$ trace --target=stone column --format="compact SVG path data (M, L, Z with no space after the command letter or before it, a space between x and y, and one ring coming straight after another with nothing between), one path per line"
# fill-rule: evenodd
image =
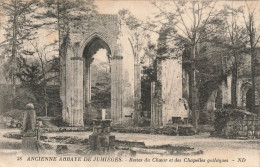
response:
M187 118L189 114L189 110L184 108L184 99L182 99L182 64L177 60L179 59L166 59L159 61L157 64L157 87L156 89L158 101L155 105L158 105L158 111L156 114L156 118L159 117L158 120L158 125L164 125L172 121L172 118L175 117Z
M154 116L153 121L154 121L153 125L156 126L161 126L162 124L162 77L161 79L162 73L162 65L161 60L157 60L156 64L157 72L157 83L155 85L154 102L154 110L153 114Z
M64 82L65 86L65 96L63 104L63 109L62 113L63 121L67 122L68 124L70 121L71 103L71 82L73 74L73 70L71 60L72 62L71 57L74 57L71 47L68 47L66 57L65 75L66 78Z
M223 80L221 84L222 96L222 106L223 108L224 104L228 104L227 97L227 87L225 82Z
M156 118L155 111L156 113L155 108L155 82L152 82L151 85L151 126L155 126Z
M141 111L141 103L140 105L141 97L141 76L140 72L141 74L140 64L138 60L135 60L134 69L134 121L136 125L138 122L138 118L140 117ZM136 57L135 59L137 59Z
M23 122L22 135L23 135L22 140L22 150L23 154L38 154L38 146L36 134L35 132L36 128L36 113L34 109L34 107L32 103L30 103L26 105L26 110L24 114Z
M60 97L62 104L62 115L63 121L66 121L66 55L62 55L61 57L60 55L60 65L59 63L60 67Z
M236 99L237 97L237 105L238 107L242 106L241 102L242 104L242 100L240 99L242 99L241 90L242 85L242 81L243 80L239 79L237 81L237 86L236 90L237 92L236 97L237 95Z
M111 117L114 124L122 123L122 97L123 99L122 92L122 61L123 57L119 56L115 56L111 58Z
M227 104L231 104L232 93L230 92L232 92L231 88L232 82L232 75L229 75L227 78Z
M84 71L84 98L85 106L83 107L86 107L91 101L91 79L90 62L87 60L85 60Z
M69 123L70 126L84 126L83 119L83 106L84 102L83 93L83 58L79 57L72 57L71 60L72 74L71 82L71 110L69 118L70 118Z

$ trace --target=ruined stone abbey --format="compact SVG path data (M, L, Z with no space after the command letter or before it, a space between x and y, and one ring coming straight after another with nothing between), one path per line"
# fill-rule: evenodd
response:
M125 25L121 22L117 15L109 15L99 14L91 18L84 28L74 27L70 24L70 43L67 50L66 57L63 64L63 69L61 74L62 78L60 96L63 104L62 111L63 120L71 126L84 126L83 115L85 111L90 111L88 106L91 106L91 64L95 58L96 52L100 49L106 49L107 57L109 61L111 80L111 118L113 124L123 124L134 118L140 114L141 86L141 70L139 57L135 57L132 51L128 38L128 30ZM181 58L159 60L157 63L157 83L152 83L151 90L152 97L151 102L151 125L164 125L176 118L184 120L190 117L190 108L187 101L189 96L189 77L187 72L183 69ZM206 105L207 110L215 110L219 104L222 108L224 104L231 104L231 76L229 76L226 82L219 86L219 89L213 92ZM248 91L250 91L251 85L250 79L242 77L238 79L237 88L237 106L246 106L249 99ZM259 91L257 91L256 105L259 105Z
M63 120L69 123L70 126L83 126L83 113L88 107L91 102L91 72L90 67L91 63L95 57L93 57L98 50L102 48L107 50L107 56L110 62L111 74L111 118L114 124L121 124L127 121L127 119L131 119L138 114L138 105L140 105L141 91L141 82L139 57L134 57L127 35L128 35L127 28L121 23L117 15L104 15L100 14L95 16L90 20L91 24L86 24L85 29L79 29L70 25L70 44L68 48L64 65L64 69L62 72L61 98L63 105L62 112ZM182 97L182 66L179 60L171 59L160 62L160 74L158 77L161 84L159 89L155 87L156 90L160 90L159 95L164 101L163 105L152 107L151 117L153 124L163 125L172 120L172 117L188 118L189 110L184 107L185 100ZM131 117L126 117L130 115L134 115Z

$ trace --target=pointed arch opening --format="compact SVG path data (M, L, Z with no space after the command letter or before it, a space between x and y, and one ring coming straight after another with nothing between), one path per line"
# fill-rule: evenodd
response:
M107 113L110 113L111 103L111 68L110 61L112 52L108 43L100 36L95 34L85 41L82 55L84 59L84 75L83 79L84 91L84 107L90 115L90 113L98 115L98 112L103 109L107 109Z

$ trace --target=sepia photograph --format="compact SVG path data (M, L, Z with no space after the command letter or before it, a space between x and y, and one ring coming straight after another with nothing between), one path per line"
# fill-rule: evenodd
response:
M0 0L0 167L31 167L62 166L66 167L97 166L175 167L260 167L260 2L256 0L142 0Z

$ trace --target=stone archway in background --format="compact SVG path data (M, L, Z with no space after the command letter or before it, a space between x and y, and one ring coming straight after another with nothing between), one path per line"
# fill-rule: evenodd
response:
M246 81L243 85L242 83L241 89L242 95L241 99L242 103L241 102L242 105L241 106L245 108L246 108L247 101L246 103L247 99L247 93L248 91L251 87L251 83L247 82Z

